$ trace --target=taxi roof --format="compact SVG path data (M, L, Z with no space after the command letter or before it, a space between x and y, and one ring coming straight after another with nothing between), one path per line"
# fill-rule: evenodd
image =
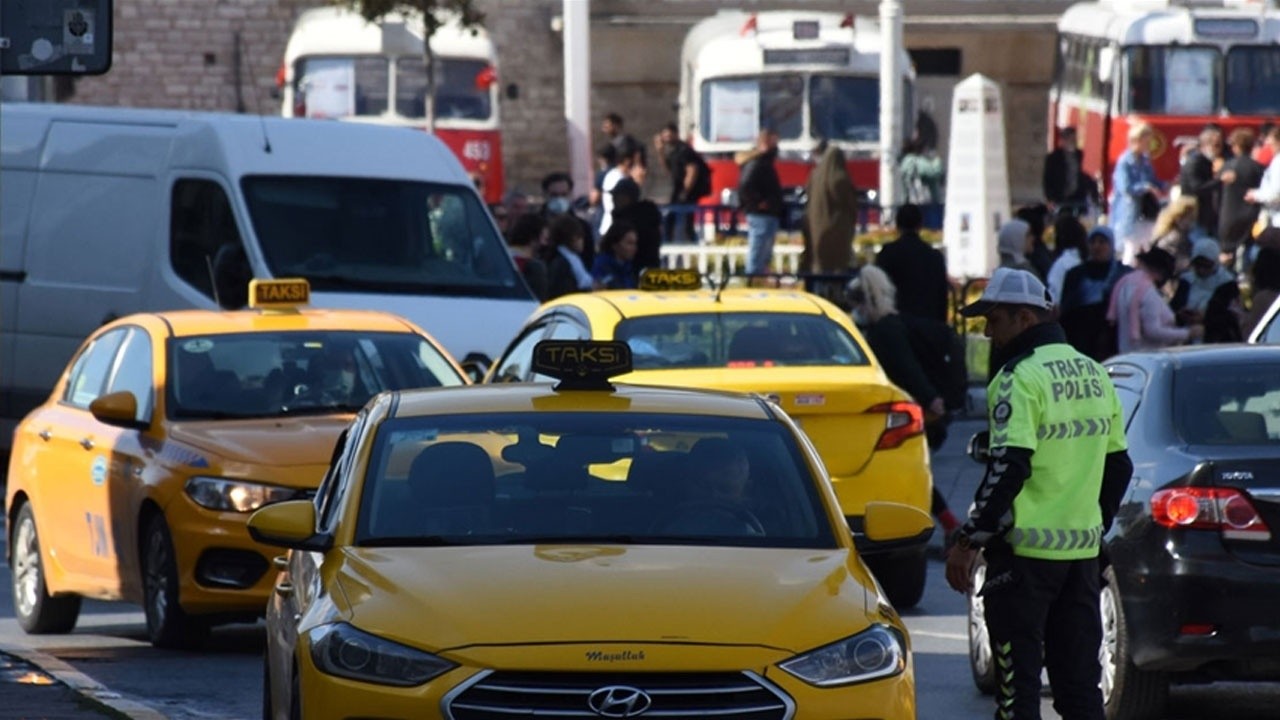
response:
M392 314L376 311L334 310L303 308L296 312L282 312L251 310L221 311L199 310L180 310L150 314L163 319L178 337L195 335L306 330L351 331L416 333L415 328L402 318Z
M398 418L453 414L473 414L519 412L602 412L668 413L770 420L773 416L761 398L741 393L617 384L612 391L590 390L554 390L554 383L500 383L481 385L407 390L398 392L393 416Z
M801 290L764 288L727 288L722 291L718 303L715 290L672 291L614 290L575 294L561 298L554 304L570 304L587 310L593 307L610 307L623 317L634 317L679 314L729 312L759 312L825 315L825 308L817 302L817 297Z

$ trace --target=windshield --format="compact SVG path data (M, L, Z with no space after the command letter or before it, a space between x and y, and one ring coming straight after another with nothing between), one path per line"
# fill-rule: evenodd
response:
M1182 367L1174 377L1174 421L1180 437L1188 444L1229 445L1273 444L1280 442L1280 419L1273 411L1280 403L1280 364L1254 364L1225 367L1221 365Z
M470 187L410 181L338 177L247 176L242 182L251 220L269 270L275 277L306 277L314 291L355 291L412 294L441 294L488 298L530 298L529 290L517 274L509 254L482 203Z
M1233 115L1272 115L1280 113L1280 46L1242 46L1233 48L1227 53L1226 70L1226 107Z
M690 415L572 412L531 412L390 419L378 429L362 491L356 544L367 546L542 544L558 543L696 545L835 548L834 534L815 481L794 438L784 426L772 421Z
M710 80L703 83L700 131L703 137L712 142L753 142L762 126L776 131L781 140L796 139L803 137L804 80L801 76L793 74L780 74L751 78L739 78Z
M1173 47L1143 46L1127 48L1125 52L1127 75L1128 111L1155 114L1188 115L1205 115L1218 113L1221 103L1222 56L1217 49L1208 47Z
M637 370L712 367L749 367L867 365L869 361L854 339L843 327L823 316L788 313L702 313L682 315L667 315L626 319L619 323L614 334L616 339L627 342L633 353L633 367Z
M879 140L879 78L824 75L814 75L809 80L811 128L814 136L832 140L859 142L873 142Z
M424 338L416 334L337 331L291 331L176 337L168 341L167 403L169 417L176 419L218 419L271 417L302 413L355 412L379 391L411 388L464 385L464 380L445 357Z
M390 60L382 56L307 56L295 61L295 88L297 104L306 118L374 117L385 115L389 108L390 79L389 74ZM490 65L482 59L458 59L436 57L436 116L438 120L488 120L492 114L490 83L484 82ZM394 112L405 119L424 119L426 84L425 61L422 57L400 57L394 61L396 86Z
M436 57L435 115L437 120L486 120L492 115L489 85L483 81L489 67L487 62L479 60L444 59ZM396 59L396 113L407 118L420 119L425 117L426 76L424 59L419 57L404 57Z

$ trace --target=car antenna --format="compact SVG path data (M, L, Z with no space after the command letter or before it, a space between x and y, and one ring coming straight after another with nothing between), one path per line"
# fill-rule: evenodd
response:
M256 113L258 115L261 132L263 136L263 151L268 154L272 153L272 146L269 138L261 101L260 88L255 84L253 93L253 97ZM242 34L237 30L234 38L236 46L236 52L237 62L239 62L239 57L242 53L248 62L247 51L247 45L243 40ZM239 88L239 79L237 79L237 91Z
M721 300L721 295L729 281L729 276L726 272L721 278L715 289L714 302L718 304Z
M206 254L205 257L206 265L211 283L211 288L214 300L216 305L221 309L222 305L219 296L212 260L210 255Z

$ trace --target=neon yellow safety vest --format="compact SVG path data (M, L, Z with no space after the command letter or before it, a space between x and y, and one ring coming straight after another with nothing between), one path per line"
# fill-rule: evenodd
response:
M1013 501L1013 526L1006 537L1016 555L1040 559L1069 560L1097 557L1100 544L1102 520L1099 499L1106 454L1127 449L1120 402L1105 368L1064 342L1040 346L1019 360L1009 364L991 381L987 392L992 448L1024 448L1032 451L1030 475Z

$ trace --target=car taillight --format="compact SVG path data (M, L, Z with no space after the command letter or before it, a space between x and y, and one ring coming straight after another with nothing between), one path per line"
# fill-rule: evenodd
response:
M1232 539L1267 541L1271 538L1270 530L1244 493L1234 488L1183 487L1165 489L1152 494L1151 509L1153 520L1163 526L1173 528L1219 529L1224 537Z
M924 420L922 408L918 404L909 402L895 402L877 405L869 408L867 412L874 413L884 413L886 417L885 428L876 446L876 450L896 448L908 439L924 433Z

